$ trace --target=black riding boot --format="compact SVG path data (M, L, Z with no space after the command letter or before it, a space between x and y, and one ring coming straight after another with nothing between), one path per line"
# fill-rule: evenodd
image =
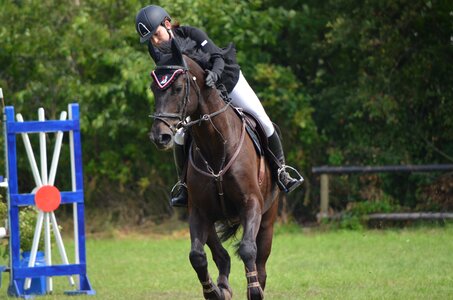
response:
M276 131L268 138L268 144L270 150L277 160L270 164L277 174L277 183L280 189L286 193L288 193L292 191L300 185L303 181L302 176L294 168L285 165L285 159L283 150L281 142L279 136ZM288 169L293 170L299 178L299 179L292 178L290 174L286 170Z
M186 162L186 156L185 152L184 145L180 145L175 143L174 148L174 155L175 163L178 175L180 179L175 185L172 189L170 194L171 198L171 205L174 207L188 207L188 193L186 184L184 182L184 176L183 172L184 166Z

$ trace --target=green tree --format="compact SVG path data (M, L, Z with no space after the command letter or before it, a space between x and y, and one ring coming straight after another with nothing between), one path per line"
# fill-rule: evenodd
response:
M175 21L202 28L220 47L235 42L242 71L259 96L272 120L280 126L289 163L302 170L309 184L315 181L310 175L310 166L322 164L362 164L451 163L453 155L453 106L451 42L451 1L329 0L238 1L234 2L198 0L194 1L176 0L169 2L158 2L167 9ZM147 117L153 106L153 96L148 87L151 80L148 73L155 67L145 47L139 43L134 27L135 13L149 3L145 1L124 0L27 1L2 1L0 13L0 86L4 91L7 105L12 105L28 119L34 119L38 106L46 109L48 119L56 119L69 102L80 102L82 121L83 156L86 184L87 201L102 208L108 206L111 219L132 218L136 223L151 215L165 215L168 209L163 193L176 178L171 154L158 152L146 135L153 121ZM289 196L290 208L297 214L315 215L316 203L302 205L302 198L309 194L301 190ZM383 189L404 192L395 188L398 180L390 178L383 183ZM414 195L417 185L426 179L412 178L409 190ZM357 190L360 185L357 181L350 189ZM31 177L22 179L33 185Z

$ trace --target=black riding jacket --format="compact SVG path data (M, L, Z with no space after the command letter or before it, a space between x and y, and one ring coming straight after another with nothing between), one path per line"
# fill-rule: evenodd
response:
M172 29L173 34L183 39L189 38L196 43L195 47L210 55L211 71L216 73L219 78L217 84L222 83L229 93L233 90L239 79L240 68L236 60L236 54L234 46L231 45L223 50L212 42L205 32L197 28L188 26L181 26ZM148 42L148 50L151 57L157 64L160 60L161 54L159 50L153 46L151 42Z

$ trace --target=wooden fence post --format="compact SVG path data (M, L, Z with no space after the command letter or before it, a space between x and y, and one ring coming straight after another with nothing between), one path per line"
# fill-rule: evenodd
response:
M321 179L320 194L321 199L320 208L320 212L318 216L318 222L322 220L323 218L327 218L328 217L329 197L329 175L327 174L321 174L320 179Z

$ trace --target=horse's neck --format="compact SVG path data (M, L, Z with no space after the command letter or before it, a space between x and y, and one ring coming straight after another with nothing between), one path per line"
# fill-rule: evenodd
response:
M240 139L241 129L241 123L231 108L228 108L227 110L213 117L207 121L203 121L200 126L196 125L192 127L194 140L200 150L207 161L214 164L218 161L221 156L225 155L226 160L227 159L232 156ZM226 104L221 98L218 93L213 90L211 90L203 94L198 105L197 112L191 117L199 118L200 116L209 115L221 110Z

